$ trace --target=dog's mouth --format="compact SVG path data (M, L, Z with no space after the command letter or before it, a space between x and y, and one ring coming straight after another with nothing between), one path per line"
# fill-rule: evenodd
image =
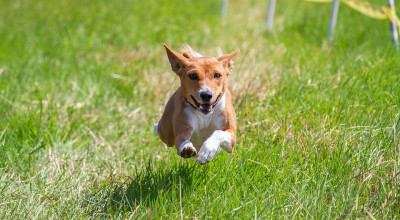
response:
M214 108L218 103L220 99L221 95L219 95L215 101L214 103L210 103L200 104L192 95L191 97L196 106L198 110L204 114L208 114L212 112Z

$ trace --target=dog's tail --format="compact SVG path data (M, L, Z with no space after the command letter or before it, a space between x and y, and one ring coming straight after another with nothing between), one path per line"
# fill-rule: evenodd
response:
M159 136L158 127L158 123L155 123L153 126L154 132L156 136Z
M187 44L186 43L183 47L183 56L185 56L187 58L200 57L204 57L201 54L195 51Z

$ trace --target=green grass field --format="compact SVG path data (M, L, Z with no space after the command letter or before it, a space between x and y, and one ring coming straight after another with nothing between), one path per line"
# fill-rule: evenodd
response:
M63 0L14 1L2 0L0 10L0 217L6 219L79 219L83 218L174 219L182 218L205 219L281 219L285 218L304 219L366 218L391 219L400 217L399 157L400 139L400 53L392 46L388 21L368 18L341 4L334 42L326 41L331 5L294 0L280 0L277 4L274 30L269 33L263 32L268 1L254 0L246 1L230 0L227 18L219 17L220 1L212 0L115 1ZM173 148L167 149L153 133L152 126L160 117L166 102L179 85L179 79L170 69L163 42L178 51L186 43L205 55L218 56L220 51L227 53L239 48L241 52L235 59L235 69L228 79L229 87L233 94L238 123L238 142L234 154L221 153L208 164L200 167L194 159L181 159ZM368 0L373 3L385 5L386 1Z

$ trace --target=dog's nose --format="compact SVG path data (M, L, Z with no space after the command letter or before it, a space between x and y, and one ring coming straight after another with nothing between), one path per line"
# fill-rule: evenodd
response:
M212 96L212 92L206 91L205 92L201 92L200 95L201 100L205 102L209 102L211 100Z

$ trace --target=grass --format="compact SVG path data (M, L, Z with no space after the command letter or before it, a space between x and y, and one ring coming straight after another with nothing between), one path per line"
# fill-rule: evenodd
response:
M83 218L203 218L271 219L294 218L323 219L330 218L399 218L400 88L399 53L391 44L388 22L365 17L343 5L340 10L334 42L326 42L330 5L288 0L280 0L277 5L274 30L268 34L263 31L267 2L230 0L227 18L219 18L219 1L170 0L160 1L75 1L15 1L3 0L0 9L0 214L4 219ZM152 125L159 119L166 101L179 85L179 81L170 69L162 42L177 50L186 42L203 54L217 56L219 51L229 52L241 48L241 52L235 59L235 72L229 76L229 87L234 95L238 121L238 142L234 154L221 153L209 164L200 167L194 160L179 158L173 149L167 149L152 132Z

